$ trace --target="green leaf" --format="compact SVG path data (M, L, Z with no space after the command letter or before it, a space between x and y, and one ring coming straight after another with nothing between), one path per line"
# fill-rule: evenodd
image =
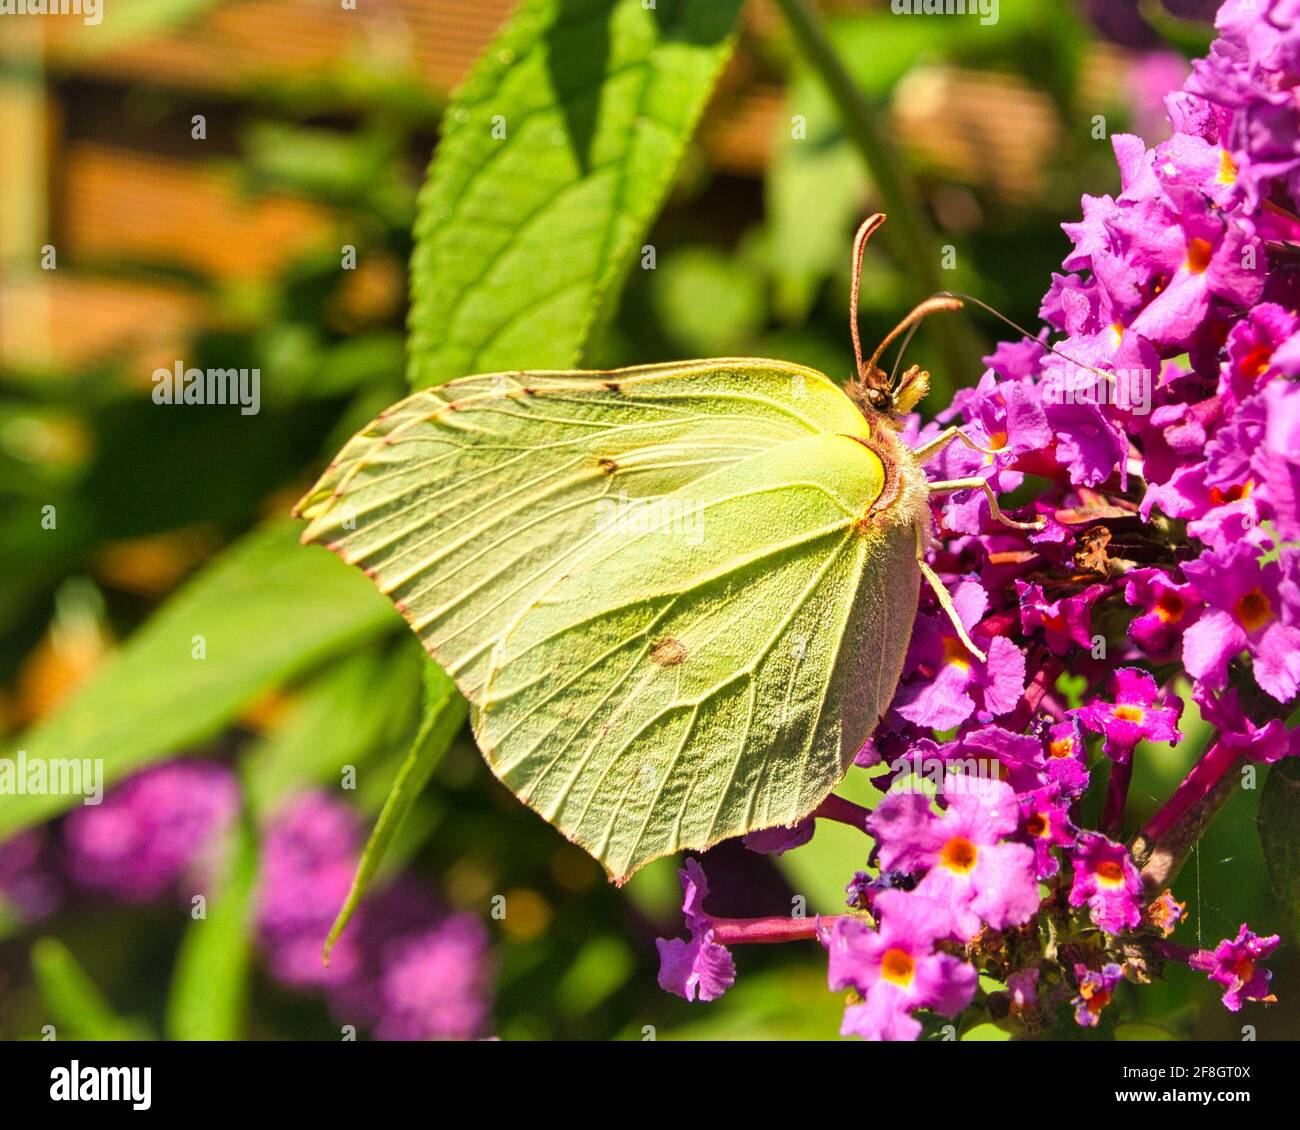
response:
M233 1040L242 1038L253 963L252 930L257 857L255 836L249 827L241 825L234 834L226 877L207 907L207 917L192 921L181 943L167 1004L166 1025L167 1038L175 1040Z
M1259 802L1258 825L1268 877L1278 900L1286 911L1286 920L1293 931L1300 929L1300 759L1283 759L1270 768Z
M70 703L16 743L30 762L37 758L100 759L105 785L164 757L188 750L217 733L260 694L310 669L324 658L399 623L390 607L356 571L347 569L328 554L301 549L296 543L296 527L276 522L244 538L175 595ZM0 800L0 840L71 807L80 797L48 794L7 795ZM204 658L195 658L201 636Z
M55 938L43 938L34 943L31 953L32 967L38 989L50 1020L54 1024L56 1040L122 1040L151 1038L147 1026L138 1019L119 1016L90 976L64 944Z
M435 663L426 664L426 700L424 721L407 758L398 774L365 848L350 890L326 940L324 954L326 961L333 945L344 929L356 907L364 896L397 832L436 766L460 730L466 718L468 705L456 690L451 680Z
M421 195L412 272L410 381L417 388L478 372L516 368L568 367L576 364L663 201L721 66L728 56L741 0L661 0L650 9L639 0L527 0L478 62L448 108L430 176Z
M295 791L329 782L337 787L343 765L355 765L408 744L418 716L422 671L428 661L420 648L404 638L400 649L381 652L369 650L347 656L320 675L303 690L279 728L247 751L245 789L251 808L259 820L267 818Z

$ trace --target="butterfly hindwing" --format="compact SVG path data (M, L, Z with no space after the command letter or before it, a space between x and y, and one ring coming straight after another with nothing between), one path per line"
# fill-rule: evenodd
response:
M883 490L883 469L875 455L851 438L834 434L789 442L683 487L658 508L657 524L610 542L557 583L521 616L494 654L476 721L476 735L493 770L522 798L620 878L660 855L803 818L834 788L889 702L901 668L919 579L909 538L860 521Z

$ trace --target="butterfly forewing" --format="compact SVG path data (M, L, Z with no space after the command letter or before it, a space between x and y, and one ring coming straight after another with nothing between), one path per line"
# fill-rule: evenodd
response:
M326 544L346 561L362 567L392 600L470 701L478 701L491 650L520 614L602 542L623 537L639 506L673 492L712 472L792 440L829 432L865 432L863 417L828 379L812 370L780 362L736 359L648 367L595 374L524 372L478 376L425 390L395 405L351 440L297 509L310 521L302 540Z

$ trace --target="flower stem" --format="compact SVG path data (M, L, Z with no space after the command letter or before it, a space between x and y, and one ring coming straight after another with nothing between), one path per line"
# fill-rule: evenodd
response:
M1133 758L1131 754L1127 759L1112 761L1105 800L1099 826L1100 831L1109 836L1114 836L1121 827L1129 793L1133 767Z
M813 813L815 818L832 820L855 828L860 831L865 831L867 819L871 810L832 793L827 796Z
M1187 964L1195 951L1190 947L1165 939L1154 939L1151 944L1152 951L1166 960L1176 961L1183 964Z
M789 916L776 916L753 918L719 918L710 916L715 941L723 945L746 944L771 944L815 938L819 922L828 926L844 914L798 918Z
M1142 835L1151 842L1160 839L1194 806L1202 802L1237 760L1238 749L1222 741L1213 744L1204 756L1194 766L1166 803L1154 814L1142 830Z
M820 16L806 0L776 0L799 48L810 68L818 75L838 109L844 131L861 153L892 222L882 231L900 265L911 275L918 299L948 288L940 276L932 226L917 202L921 197L879 122L874 109L845 68L828 37ZM943 347L950 380L955 385L966 383L966 378L975 375L980 347L961 315L936 319L935 327Z

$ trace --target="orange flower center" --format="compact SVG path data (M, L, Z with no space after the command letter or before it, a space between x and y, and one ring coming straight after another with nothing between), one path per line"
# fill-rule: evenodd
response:
M1109 1003L1111 999L1111 993L1104 989L1098 988L1090 988L1084 987L1082 994L1085 999L1087 1008L1090 1014L1099 1015Z
M1253 488L1253 481L1247 481L1246 483L1229 487L1226 491L1216 487L1210 490L1210 501L1216 505L1222 505L1240 500L1248 496Z
M1074 750L1074 740L1068 737L1060 739L1051 742L1049 747L1050 757L1057 759L1061 759L1073 756Z
M1027 819L1026 828L1030 835L1037 838L1047 838L1051 832L1050 818L1045 813L1035 813Z
M1115 717L1123 721L1136 722L1141 722L1145 716L1145 712L1143 708L1139 706L1131 704L1121 704L1116 706L1114 711Z
M1198 237L1194 237L1188 242L1187 251L1186 267L1193 275L1202 273L1209 267L1214 251L1213 246L1207 241Z
M1099 863L1095 869L1095 874L1102 885L1113 887L1121 886L1123 882L1123 870L1119 862L1107 860Z
M913 979L916 964L910 954L900 948L891 948L883 955L881 963L881 975L884 980L901 987L907 987Z
M1178 623L1185 614L1185 602L1176 592L1166 591L1159 596L1156 602L1154 610L1161 621L1165 623Z
M940 854L940 861L943 866L952 871L962 874L969 873L975 866L978 855L978 850L975 844L965 837L957 836L949 840L942 848Z
M1273 620L1273 611L1268 597L1258 587L1243 595L1237 602L1236 611L1238 620L1248 632L1253 632Z
M1243 957L1235 963L1233 970L1234 974L1241 982L1246 983L1253 978L1255 971L1254 961L1249 957Z
M1238 168L1227 150L1223 150L1221 154L1220 168L1216 178L1218 183L1227 185L1232 184L1237 180Z
M1259 345L1247 353L1241 360L1239 364L1242 371L1248 377L1257 378L1263 375L1269 367L1271 361L1272 351L1264 345Z
M971 663L971 658L963 643L957 637L945 637L943 644L943 656L945 664L954 664L963 670L969 670Z

